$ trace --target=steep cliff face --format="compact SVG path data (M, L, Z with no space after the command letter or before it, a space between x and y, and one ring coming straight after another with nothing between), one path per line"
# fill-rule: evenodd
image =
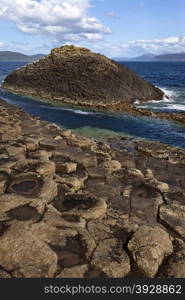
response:
M77 104L92 106L101 106L109 107L127 102L132 103L137 99L143 101L152 100L160 100L165 95L162 91L141 78L131 70L113 61L102 55L94 53L87 49L70 46L65 46L53 49L47 57L19 69L10 74L5 80L3 87L12 91L20 93L34 95L43 98Z

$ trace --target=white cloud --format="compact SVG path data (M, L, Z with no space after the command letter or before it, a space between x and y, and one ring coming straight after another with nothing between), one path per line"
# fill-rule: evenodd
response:
M70 36L74 41L74 35L76 35L75 39L90 40L100 38L102 34L106 34L111 32L109 28L103 25L97 18L88 15L88 10L91 6L91 0L42 0L38 1L34 0L1 0L0 11L0 18L14 22L19 30L28 34L38 34L57 38L62 41L70 41Z
M2 48L6 45L5 44L4 42L0 42L0 48Z
M108 12L107 11L106 16L107 16L111 18L118 18L118 16L116 12L112 11Z
M62 43L67 44L68 42L76 44L78 46L86 46L93 51L101 53L106 55L110 57L132 57L137 56L148 53L152 53L156 55L164 53L176 53L185 52L185 37L171 37L164 39L142 40L131 41L127 43L115 44L111 44L111 43L101 39L101 33L66 33L65 36L66 40ZM4 48L15 51L27 53L49 53L51 48L61 46L61 41L56 35L56 38L50 39L36 46L31 43L25 42L12 41L11 43L5 45L5 42L0 42L0 49L4 49ZM87 41L92 41L95 43L87 43Z
M185 52L185 37L168 37L170 38L161 39L145 40L141 40L131 41L127 43L123 43L118 45L113 45L106 43L102 44L100 47L102 50L104 47L104 53L105 51L107 55L116 57L121 56L123 57L128 56L130 57L140 55L147 53L152 53L157 55L163 53L176 53Z

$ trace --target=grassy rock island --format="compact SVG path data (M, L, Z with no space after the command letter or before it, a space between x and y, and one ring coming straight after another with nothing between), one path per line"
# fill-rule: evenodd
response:
M117 107L125 103L133 104L137 99L141 101L154 100L161 100L165 94L162 91L140 77L132 71L125 67L102 55L94 53L87 49L70 46L64 46L62 47L53 49L47 57L12 72L5 80L3 87L17 93L33 95L39 97L71 104L110 109Z
M62 47L53 49L49 55L35 62L29 64L16 70L7 76L1 87L15 93L28 95L57 102L65 103L71 105L87 107L95 109L108 110L118 112L125 112L136 115L158 117L185 123L185 112L175 113L170 113L160 112L138 108L134 103L138 101L161 100L165 96L163 91L141 78L135 73L124 66L119 64L100 54L94 53L87 49L73 46L64 46Z

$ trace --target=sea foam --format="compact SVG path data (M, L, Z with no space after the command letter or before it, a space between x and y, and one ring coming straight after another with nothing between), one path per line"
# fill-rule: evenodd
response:
M46 108L50 110L59 110L72 112L77 114L88 115L95 115L98 114L94 112L84 111L78 109L64 108L66 107L53 106L41 105L42 108Z
M151 103L159 103L163 102L167 103L171 103L175 102L174 97L176 96L176 92L174 90L166 89L168 88L163 88L157 87L159 88L164 92L164 96L163 99L159 100L152 100L148 102Z
M181 111L185 111L185 105L181 104L170 104L172 105L167 105L166 108L168 109Z

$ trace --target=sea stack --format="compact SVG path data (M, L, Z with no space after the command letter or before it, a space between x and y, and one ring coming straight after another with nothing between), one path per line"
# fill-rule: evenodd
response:
M95 53L85 48L76 47L71 45L53 49L49 55L35 62L16 70L6 77L2 87L16 93L24 94L75 105L79 105L93 107L100 107L109 108L127 103L133 104L137 99L141 101L154 100L161 100L165 94L162 91L140 77L135 73L124 66L119 64L112 60L100 54Z

